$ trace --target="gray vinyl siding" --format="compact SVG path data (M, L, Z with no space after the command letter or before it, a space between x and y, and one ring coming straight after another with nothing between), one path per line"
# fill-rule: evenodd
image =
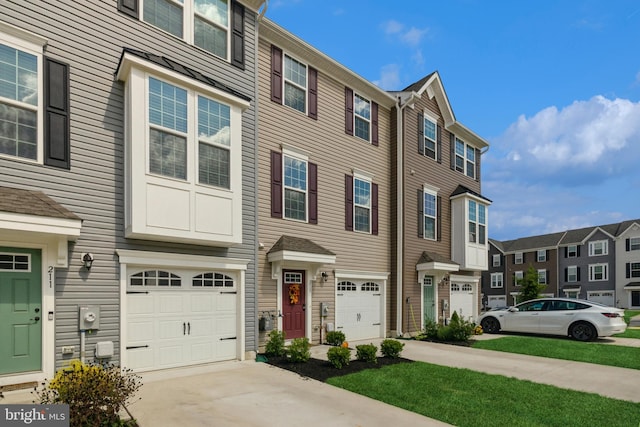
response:
M47 38L46 56L68 63L70 67L71 119L71 170L63 170L0 157L2 185L41 190L83 219L81 235L75 244L70 245L69 269L56 269L55 345L56 365L62 365L61 347L69 345L79 349L78 304L95 304L101 307L100 331L87 337L87 355L92 355L96 341L114 340L116 354L112 361L119 363L119 337L120 307L119 264L115 249L141 250L239 258L250 260L246 274L245 308L246 314L246 351L257 350L256 292L255 287L257 268L255 263L256 249L256 154L255 19L256 15L247 8L245 15L245 71L241 70L142 21L138 21L118 12L116 1L86 0L80 2L68 0L5 0L0 3L0 20ZM168 57L211 77L251 98L251 107L243 113L243 160L243 244L232 248L218 248L152 241L132 240L124 238L124 85L113 78L124 46ZM80 257L82 252L92 252L96 258L89 274L82 268Z
M309 239L336 254L336 263L321 268L330 274L327 283L316 282L313 286L313 325L320 325L319 301L331 302L331 310L327 322L335 322L335 278L332 270L350 270L381 273L390 272L390 193L395 190L390 187L390 110L379 105L379 146L375 146L357 137L345 134L345 85L318 69L318 120L313 119L291 108L271 101L271 43L261 38L259 46L259 90L260 94L259 123L259 200L258 204L259 240L265 247L258 254L259 272L258 282L260 311L278 312L276 280L272 279L271 265L267 260L267 252L283 234ZM271 196L270 151L281 151L281 144L303 150L309 155L308 161L318 165L318 225L271 217ZM379 235L345 231L345 175L352 175L354 169L373 174L373 183L379 184ZM385 314L389 328L390 285L387 281L387 306ZM313 328L312 342L319 342L319 332ZM261 334L261 343L266 338ZM310 62L309 67L317 66Z

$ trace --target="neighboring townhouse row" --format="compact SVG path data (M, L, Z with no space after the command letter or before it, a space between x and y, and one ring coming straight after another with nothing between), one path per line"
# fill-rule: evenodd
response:
M454 311L464 317L475 317L480 309L480 272L487 268L489 200L481 194L481 155L489 144L456 120L437 71L399 92L386 92L262 16L266 6L260 0L133 0L72 2L28 1L0 2L0 338L0 378L0 389L17 384L29 385L46 378L70 360L100 358L141 372L252 357L264 344L272 327L285 331L287 338L305 337L318 344L329 330L342 330L350 340L395 336L416 332L430 321L446 322Z
M518 279L522 278L531 265L538 271L539 282L546 285L541 294L545 296L557 296L583 299L623 308L640 308L640 220L631 220L613 224L589 227L562 232L507 241L497 241L489 238L489 269L482 273L483 306L490 307L506 306L515 304L519 291Z

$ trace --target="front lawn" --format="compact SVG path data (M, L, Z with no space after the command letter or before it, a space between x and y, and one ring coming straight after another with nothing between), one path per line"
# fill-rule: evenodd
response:
M378 369L328 379L328 383L425 416L458 426L559 426L557 427L596 425L627 426L637 427L640 417L637 403L602 397L595 394L573 391L497 375L492 375L463 369L446 367L420 362L388 366Z
M552 338L525 336L506 336L500 338L474 342L473 348L492 350L575 361L635 369L640 369L640 347L626 347L606 344L578 342L564 338Z

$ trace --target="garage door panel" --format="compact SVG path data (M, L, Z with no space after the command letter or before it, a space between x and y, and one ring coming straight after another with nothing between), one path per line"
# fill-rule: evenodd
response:
M185 296L178 294L177 296L174 292L168 293L162 292L162 294L156 296L158 299L158 314L180 314L182 315L185 311L184 302Z
M137 345L141 342L148 342L150 338L154 336L154 327L155 323L152 318L147 320L130 321L127 326L128 338L132 345Z
M145 348L129 349L127 354L128 358L127 368L137 370L147 370L153 368L155 363L154 358L154 350L149 347Z
M190 309L191 313L202 313L209 314L213 312L215 308L215 295L206 295L198 294L189 296L190 304Z
M370 281L360 280L349 281L357 286L350 286L354 290L345 291L341 290L336 293L336 326L337 330L342 331L348 340L359 340L373 338L378 338L382 336L381 325L382 314L380 285L376 284L372 285Z
M127 294L128 302L128 313L131 314L140 315L144 314L153 315L155 311L154 309L155 305L154 299L152 295L144 294Z
M159 357L159 367L164 368L179 366L183 364L185 359L185 346L181 343L175 343L171 345L160 345L156 353Z

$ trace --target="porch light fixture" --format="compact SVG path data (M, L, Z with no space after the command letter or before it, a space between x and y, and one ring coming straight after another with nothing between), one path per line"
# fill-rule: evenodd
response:
M84 253L82 257L82 259L84 266L87 270L90 270L91 269L94 258L93 254L89 253Z
M328 273L324 271L321 274L321 275L323 282L327 282L328 278Z
M449 281L450 280L449 275L447 275L443 277L439 283L439 286L442 287L446 287L448 285Z

